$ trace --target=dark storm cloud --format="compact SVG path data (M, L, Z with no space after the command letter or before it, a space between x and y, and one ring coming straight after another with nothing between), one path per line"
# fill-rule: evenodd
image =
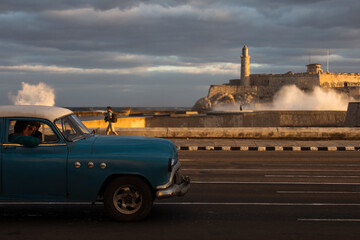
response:
M35 12L49 10L59 10L79 8L85 8L90 7L99 10L106 10L115 8L124 9L132 8L141 4L156 4L161 5L167 7L179 5L189 2L186 0L120 0L116 1L112 0L75 0L77 1L69 0L50 1L38 0L34 0L30 1L24 0L1 0L0 11L12 11Z
M261 1L244 1L251 10L234 10L229 6L217 1L193 1L195 10L176 15L166 14L162 16L153 16L139 12L132 15L119 12L117 17L105 19L100 19L96 12L79 16L61 15L48 13L31 13L24 11L17 11L2 19L1 29L4 37L10 41L24 41L28 44L50 47L65 50L96 50L100 51L113 50L138 54L161 55L178 55L206 57L224 52L228 48L239 47L239 42L248 42L255 46L293 46L297 44L305 45L322 43L330 37L339 40L345 40L355 34L351 29L352 25L359 24L357 11L358 3L351 4L351 9L346 3L335 7L333 1L326 1L304 2L300 4L295 1ZM81 1L76 3L74 7L90 7L95 8L102 3L112 9L116 4L112 1L108 4L102 1ZM218 18L211 16L200 16L208 9L213 9L208 14L216 14L217 9L213 8L216 3L223 5L223 12L229 15L222 18ZM74 8L71 1L63 1L56 5L50 5L46 10ZM130 8L147 1L119 1L117 7ZM201 4L208 7L202 11L195 7ZM265 15L261 9L265 9L276 14ZM358 47L360 41L347 42ZM149 1L153 3L161 3L164 1ZM160 15L164 12L156 9ZM278 8L272 8L275 4ZM148 11L154 11L151 7ZM139 11L147 9L144 7Z
M231 0L227 1L207 0L185 0L181 1L149 0L128 0L116 1L112 0L46 1L40 0L26 1L2 0L0 6L0 85L4 92L14 82L29 81L33 82L42 81L53 83L61 94L65 94L61 89L75 89L85 83L89 93L93 89L101 89L108 94L112 86L117 86L124 95L139 94L147 88L152 90L152 96L162 95L164 91L172 91L175 81L181 89L192 94L188 99L199 98L206 94L208 85L216 83L220 84L238 76L238 65L240 61L241 48L245 44L249 45L253 73L271 72L280 73L305 71L305 66L310 60L326 64L326 49L331 49L331 57L332 69L338 71L359 72L358 65L360 57L360 2L356 0L271 0ZM201 69L202 77L183 67L201 68L219 68L211 73ZM226 63L233 64L232 71L221 71ZM193 83L197 90L188 91L184 86ZM179 67L171 73L171 67ZM204 93L195 97L200 91ZM56 99L67 99L60 96Z

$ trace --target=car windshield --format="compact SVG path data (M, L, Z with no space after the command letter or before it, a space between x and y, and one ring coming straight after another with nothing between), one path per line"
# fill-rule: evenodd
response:
M90 132L84 124L73 114L61 118L56 120L55 123L58 128L67 141L74 141L78 140L82 138L85 138L91 134Z

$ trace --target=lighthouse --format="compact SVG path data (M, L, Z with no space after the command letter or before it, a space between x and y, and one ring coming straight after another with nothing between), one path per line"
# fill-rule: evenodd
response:
M248 53L248 48L245 44L242 50L241 61L241 68L240 85L243 86L250 86L250 57Z

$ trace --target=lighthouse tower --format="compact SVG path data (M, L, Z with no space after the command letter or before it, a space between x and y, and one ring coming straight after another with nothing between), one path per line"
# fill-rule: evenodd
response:
M248 48L245 44L242 50L241 61L241 68L240 85L243 86L250 86L250 57L248 53Z

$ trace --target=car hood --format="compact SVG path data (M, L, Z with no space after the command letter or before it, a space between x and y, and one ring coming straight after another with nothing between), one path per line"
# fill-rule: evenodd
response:
M169 157L175 157L177 150L175 145L170 141L165 139L157 138L146 137L136 136L129 136L117 135L119 136L111 135L95 135L94 140L92 146L92 150L95 155L100 153L105 154L119 153L124 154L143 154L145 155L154 152L170 155Z

